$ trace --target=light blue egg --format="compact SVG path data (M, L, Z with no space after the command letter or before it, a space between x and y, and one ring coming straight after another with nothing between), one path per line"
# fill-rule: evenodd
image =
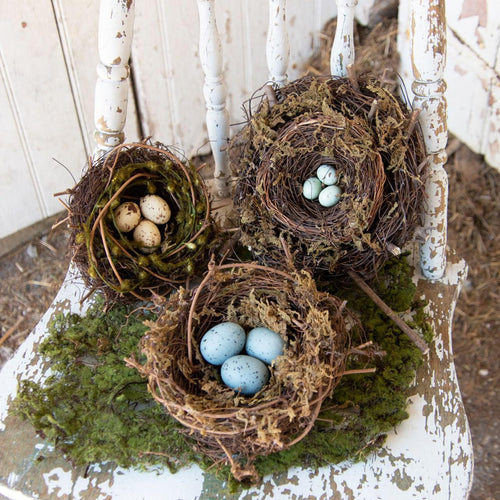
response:
M228 387L245 395L253 396L263 388L268 382L270 375L268 368L263 362L256 358L246 355L236 355L226 360L221 367L221 377L223 381Z
M204 359L209 363L215 365L221 365L229 358L243 351L246 338L244 329L238 324L231 322L223 322L209 329L204 335L200 343L200 351Z
M303 188L302 190L304 198L309 200L313 200L317 198L322 188L321 181L317 177L313 177L307 179L303 184Z
M324 207L331 207L338 203L340 199L342 194L342 190L336 185L331 185L333 186L328 186L323 189L320 193L318 199L319 203Z
M247 337L245 347L247 354L256 358L270 365L278 356L283 354L284 345L285 343L279 334L265 327L257 327L250 330Z
M338 178L336 170L332 165L323 164L318 167L316 174L318 178L324 185L328 186L336 184L338 180Z

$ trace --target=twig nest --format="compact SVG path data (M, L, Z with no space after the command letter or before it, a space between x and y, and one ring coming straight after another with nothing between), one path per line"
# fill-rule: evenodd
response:
M231 163L237 178L235 202L239 212L243 243L249 246L258 260L267 265L277 265L283 260L280 239L284 238L290 247L297 267L344 276L353 269L367 277L373 276L380 265L391 253L391 248L403 246L413 234L419 215L423 190L423 183L420 173L425 157L423 142L415 117L400 100L376 82L367 78L354 84L347 78L306 77L276 90L276 104L263 100L255 113L249 112L249 121L232 142L230 150Z
M72 231L73 259L90 289L103 291L108 298L127 300L146 299L163 294L182 284L199 269L206 269L208 258L217 242L218 230L211 215L209 197L202 178L193 166L181 160L160 143L146 143L122 144L93 163L77 185L70 191L69 218Z
M141 345L147 362L128 361L149 379L150 392L185 428L185 433L196 440L198 449L217 463L229 463L236 479L257 478L253 464L254 458L288 448L306 436L313 426L324 400L331 395L344 370L349 336L346 326L356 324L343 302L333 295L318 291L310 274L306 272L291 273L251 263L212 265L198 287L189 292L181 290L162 303L162 311L156 322L147 323L150 329L143 338ZM228 323L240 325L247 332L252 332L248 352L229 357L222 369L207 362L199 349L202 339L216 325ZM257 361L266 368L253 371L263 378L263 388L246 395L223 384L233 364L253 362ZM259 353L260 340L269 334L269 330L280 338L273 340L272 348L281 353L268 366Z

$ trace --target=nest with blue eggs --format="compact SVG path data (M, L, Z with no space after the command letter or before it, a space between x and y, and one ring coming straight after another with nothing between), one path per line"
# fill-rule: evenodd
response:
M180 158L161 143L145 141L140 143L122 144L89 164L88 169L76 186L65 193L69 195L68 215L71 237L72 258L89 290L102 292L108 300L125 301L148 300L157 295L168 293L205 268L221 233L211 214L210 199L202 177L195 167Z
M355 81L345 78L307 76L282 87L266 87L267 92L248 101L248 122L232 141L230 149L231 165L237 179L234 200L239 213L242 243L250 247L255 259L267 265L279 265L284 260L279 239L284 238L291 248L296 266L340 279L354 271L369 279L386 259L411 240L419 223L424 190L423 166L427 163L422 134L417 123L417 114L412 112L403 101L370 77L362 77ZM304 184L318 176L318 168L331 168L335 173L337 187L324 190L337 190L338 203L322 203L320 192L319 201L305 196Z
M149 389L156 400L183 425L185 434L195 441L195 449L215 463L229 465L233 476L239 481L260 479L253 464L255 458L288 449L299 442L310 432L325 400L331 396L344 371L350 345L350 328L361 328L342 300L333 295L319 291L309 272L292 272L263 266L255 262L231 263L216 265L212 262L206 275L195 289L178 291L161 303L161 313L156 321L147 323L149 328L140 343L144 360L127 360L149 380ZM236 323L246 331L263 327L279 335L284 343L283 352L268 367L268 382L255 394L245 395L237 387L231 388L224 384L220 367L207 362L200 348L205 333L224 322Z

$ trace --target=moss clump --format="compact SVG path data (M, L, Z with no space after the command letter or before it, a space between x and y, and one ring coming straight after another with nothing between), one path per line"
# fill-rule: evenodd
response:
M29 421L40 434L68 456L73 463L78 465L111 460L124 467L152 464L166 465L172 471L192 460L201 460L192 451L188 441L177 432L179 424L165 413L161 407L154 402L147 390L146 383L135 370L126 366L123 359L133 354L138 355L138 343L146 328L142 322L144 315L140 313L130 314L126 306L117 306L103 313L102 301L98 300L83 318L75 314L61 315L50 325L49 334L39 347L41 354L49 361L52 373L42 385L26 380L21 382L13 408L14 413Z

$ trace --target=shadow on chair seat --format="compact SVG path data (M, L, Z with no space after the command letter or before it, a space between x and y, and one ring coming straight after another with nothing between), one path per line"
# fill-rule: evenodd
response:
M390 433L384 446L357 464L344 463L316 470L293 468L286 474L266 477L260 487L251 491L255 498L272 497L370 499L409 498L466 499L472 483L473 458L470 434L454 367L451 340L451 325L456 301L466 273L466 264L451 252L444 280L432 283L416 274L417 298L426 298L435 330L435 338L426 362L418 369L413 393L408 404L409 417ZM51 306L35 329L1 372L0 405L0 493L10 498L23 498L19 494L40 498L102 498L125 499L142 498L146 492L148 500L169 498L198 499L220 498L224 484L205 474L196 466L184 469L173 475L168 472L125 470L110 463L93 465L88 470L73 467L50 445L38 438L29 424L7 414L9 405L15 395L18 380L28 378L38 382L45 370L35 348L47 331L47 324L59 312L83 313L87 303L82 307L79 301L87 292L72 265L64 283Z

